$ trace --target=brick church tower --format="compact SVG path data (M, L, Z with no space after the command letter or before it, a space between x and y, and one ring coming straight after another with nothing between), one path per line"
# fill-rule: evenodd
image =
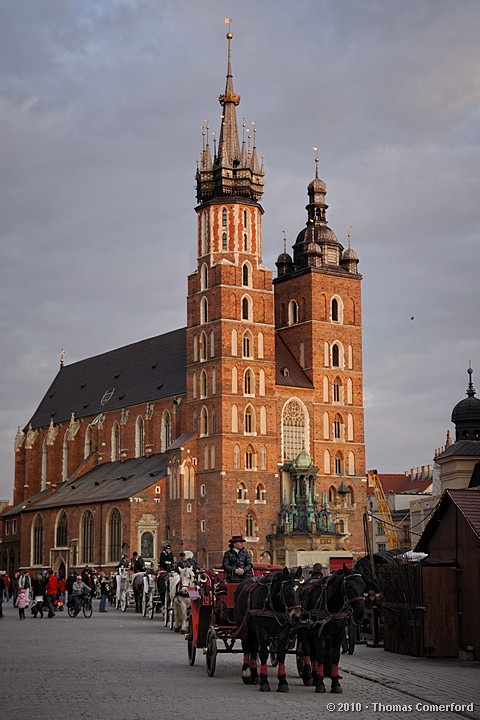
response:
M276 471L275 408L275 334L273 316L272 273L262 265L261 246L261 217L264 211L259 203L263 192L263 169L258 160L254 130L252 146L250 135L240 143L237 124L236 109L241 97L234 92L230 50L232 35L228 33L228 63L225 92L218 97L223 111L217 151L212 158L207 127L197 176L198 230L197 270L188 278L187 323L187 413L191 427L198 432L196 481L198 504L199 546L224 548L231 534L245 533L265 536L271 528L259 512L252 512L245 522L245 505L258 500L256 510L263 504L266 492L273 501L272 469ZM209 554L209 562L217 562L222 558L214 552Z

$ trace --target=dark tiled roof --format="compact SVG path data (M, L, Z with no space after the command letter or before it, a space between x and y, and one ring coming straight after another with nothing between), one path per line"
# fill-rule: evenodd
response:
M81 477L70 482L57 485L56 491L28 507L27 510L40 510L48 508L126 499L135 495L157 482L166 475L168 460L166 452L150 456L127 460L123 462L103 463Z
M276 377L275 381L276 385L309 388L313 388L313 384L297 362L280 336L276 332L275 341Z
M451 489L444 492L432 516L428 522L418 543L415 549L417 550L424 551L440 524L450 503L453 502L464 516L476 535L480 538L480 488L473 488L469 489Z
M470 440L463 440L454 443L443 452L435 457L435 460L442 459L446 457L456 456L475 457L480 458L480 441Z
M49 425L52 417L55 424L69 420L73 412L76 418L92 416L104 411L128 407L141 403L186 393L186 329L183 328L132 344L62 367L30 421L33 428Z
M22 511L25 507L33 503L51 493L51 488L46 488L48 489L43 490L18 504L6 510L2 514L2 518L10 516L16 515Z
M179 449L192 437L195 435L195 431L193 432L184 433L177 438L168 448L168 450L172 450Z

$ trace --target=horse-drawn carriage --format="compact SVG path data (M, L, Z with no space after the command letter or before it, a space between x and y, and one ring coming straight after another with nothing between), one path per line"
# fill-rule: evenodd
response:
M200 647L205 655L207 672L210 677L215 674L217 653L238 653L243 652L236 635L237 625L234 615L234 596L238 583L226 583L224 570L220 567L205 571L199 577L200 585L189 590L191 605L191 611L189 616L186 636L189 665L195 665L196 649ZM281 570L280 566L260 564L253 564L253 574L255 578L265 577L276 571Z
M120 567L117 574L116 579L117 584L116 591L116 607L125 612L131 603L136 606L136 611L140 611L142 602L143 590L143 583L144 573L132 573L132 571L126 568Z
M331 692L342 692L338 677L338 664L345 623L351 614L357 623L363 614L363 598L364 584L361 576L345 567L327 578L309 580L304 584L300 582L301 568L294 572L274 566L254 565L254 579L237 583L226 583L222 572L208 571L202 574L200 587L189 591L191 606L186 636L189 665L195 664L197 648L202 648L205 655L208 676L215 674L217 653L243 653L242 680L247 684L260 684L260 691L269 691L267 660L269 655L273 665L278 665L278 692L288 692L285 665L286 654L295 654L297 670L305 685L314 685L317 693L325 692L324 677L328 675L331 679ZM257 670L257 653L261 664L259 676ZM236 645L237 638L242 640L242 648Z

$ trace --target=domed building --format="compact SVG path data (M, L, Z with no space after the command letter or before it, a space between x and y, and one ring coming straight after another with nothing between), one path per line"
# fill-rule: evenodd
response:
M472 481L474 481L475 486L480 484L480 477L478 482L472 478L475 465L480 459L480 399L476 395L472 380L473 371L471 366L468 371L469 380L465 398L459 401L453 409L451 419L455 426L455 442L447 447L440 453L436 455L435 460L440 469L440 492L452 488L467 488L473 486Z

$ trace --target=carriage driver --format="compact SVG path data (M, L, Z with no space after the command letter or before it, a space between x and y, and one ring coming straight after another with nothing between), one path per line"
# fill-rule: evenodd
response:
M171 551L171 545L168 543L166 543L163 550L160 555L158 563L159 570L170 572L172 570L174 561L174 557Z
M226 578L227 582L239 582L248 578L253 566L250 553L243 547L244 539L241 535L233 536L229 541L229 548L225 553L223 558L222 565L226 573Z

